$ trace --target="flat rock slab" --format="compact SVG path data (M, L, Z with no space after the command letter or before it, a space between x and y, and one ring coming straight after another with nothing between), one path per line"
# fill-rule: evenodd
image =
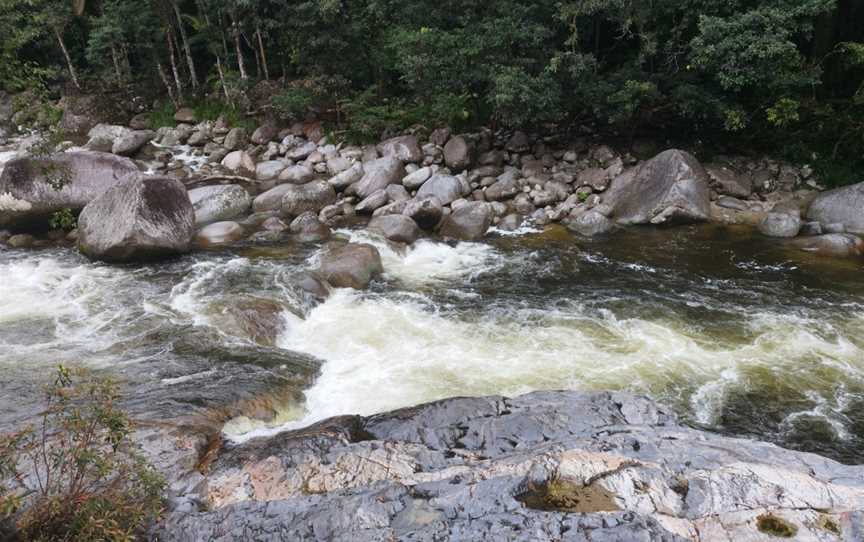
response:
M160 540L360 540L556 540L603 541L770 540L779 533L795 532L796 540L861 540L864 517L864 467L843 465L815 455L784 450L773 445L725 437L681 427L671 413L646 398L617 393L537 392L516 398L492 397L450 399L366 418L347 416L327 420L312 427L224 448L194 495L180 498L180 502L202 502L169 514L155 532Z

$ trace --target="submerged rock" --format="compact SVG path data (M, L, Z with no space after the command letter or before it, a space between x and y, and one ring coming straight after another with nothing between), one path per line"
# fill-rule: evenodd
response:
M797 236L802 226L801 218L792 214L771 212L767 214L763 220L758 224L758 230L764 235L774 237L791 238Z
M791 246L803 251L825 256L842 257L857 257L864 256L864 240L857 236L850 234L826 234L796 239L790 242Z
M375 217L368 224L368 229L379 233L391 241L410 244L417 240L420 235L420 230L416 223L409 217L399 214L388 214Z
M146 260L178 254L188 251L194 234L194 210L182 183L173 178L139 176L115 186L87 205L78 219L78 246L80 251L91 258L115 262Z
M245 236L245 232L242 226L236 222L230 221L223 221L210 224L201 229L196 236L196 241L201 245L206 247L229 244L240 240Z
M47 222L52 213L66 209L76 212L123 180L138 173L138 167L129 159L105 153L83 151L56 154L46 158L17 158L6 163L0 176L0 226L40 225Z
M612 219L621 224L675 224L707 221L710 216L710 198L707 174L699 162L689 153L675 149L665 151L641 165L615 178L602 201L613 208Z
M194 496L203 500L201 511L170 513L156 532L161 541L209 540L216 542L242 539L251 532L266 540L567 540L672 542L694 540L759 541L794 532L800 540L859 540L864 513L864 466L847 466L810 454L788 451L769 444L725 437L682 427L668 411L645 398L619 393L537 392L511 399L497 396L451 399L369 417L342 416L302 429L224 449Z
M329 284L337 288L351 288L359 290L365 289L373 279L383 273L383 268L380 255L374 245L349 243L338 247L330 247L320 258L320 273Z

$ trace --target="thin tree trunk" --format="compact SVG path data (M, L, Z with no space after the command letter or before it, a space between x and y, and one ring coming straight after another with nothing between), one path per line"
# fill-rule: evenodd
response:
M183 88L181 79L175 58L175 49L174 42L170 28L166 32L168 44L170 61L177 90L178 101L183 103Z
M177 19L180 35L190 74L192 88L197 90L198 86L197 76L195 66L185 28L179 8L176 2L172 0L171 4Z
M222 66L221 59L217 54L217 68L220 81L226 101L229 105L233 105L227 85L225 79L224 72Z
M244 39L249 47L253 51L254 55L255 62L256 68L256 75L259 80L262 74L262 68L261 61L258 49L255 44L251 42L244 33Z
M270 79L268 66L265 53L260 27L256 27L256 31L257 39L261 57L265 81Z
M81 89L76 71L67 48L60 32L55 26L54 31L55 35L66 61L70 76L76 88Z
M176 97L175 92L165 72L161 63L157 61L157 69L163 82L168 92L170 98L175 108L179 108L180 104Z
M111 50L111 55L117 81L118 86L122 85L123 77L121 71L119 58L118 53L116 47L112 45Z
M235 18L232 16L233 35L234 39L235 51L237 56L238 68L240 73L241 79L246 80L248 79L243 56L241 44L241 39L239 25Z

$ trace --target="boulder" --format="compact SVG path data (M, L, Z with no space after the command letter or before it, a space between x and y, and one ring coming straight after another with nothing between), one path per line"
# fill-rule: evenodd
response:
M288 184L282 184L284 185L279 185L255 197L253 201L253 211L257 213L276 210L281 210L282 202L282 197L291 189L292 185Z
M257 180L266 181L276 179L286 169L286 165L282 161L276 160L269 160L267 161L261 162L256 165L255 176Z
M331 247L320 257L320 274L333 286L339 288L351 288L359 290L365 289L373 279L383 273L383 268L380 255L377 249L373 245L349 243L338 247Z
M301 164L299 165L289 166L283 169L279 175L279 181L295 184L304 184L312 180L315 175L314 170L308 165Z
M132 156L139 152L141 148L155 138L156 133L149 130L140 130L136 131L132 131L113 142L111 150L112 153L123 156Z
M78 219L78 249L90 258L114 262L148 260L187 252L194 235L194 210L183 185L176 179L165 177L148 177L140 175L113 186L85 207Z
M740 174L729 166L718 164L709 164L705 168L711 182L712 186L717 193L735 198L747 199L753 193L753 187L752 180L749 176Z
M328 180L328 183L337 190L343 190L349 186L361 180L364 175L364 165L361 163L354 163L351 167Z
M410 244L417 240L420 235L420 230L416 223L410 218L404 215L396 214L388 214L375 217L370 221L367 227L370 231L378 232L386 238L391 241Z
M864 256L864 240L855 235L849 234L827 234L808 237L804 237L790 241L790 245L800 250L820 255L836 257L857 257Z
M413 220L421 228L425 230L432 230L440 223L443 216L443 205L435 196L420 199L416 198L408 202L402 213Z
M767 214L763 220L758 224L758 230L764 235L772 237L791 238L797 236L801 228L802 224L801 218L793 214L772 212Z
M490 201L501 201L515 197L521 190L518 180L514 176L510 175L503 179L497 181L486 189L485 194L486 199Z
M243 151L232 151L225 156L221 163L222 166L238 175L253 178L256 172L256 164L250 155Z
M184 107L177 110L174 116L174 120L179 123L188 124L194 124L198 121L194 111L190 108Z
M378 190L357 204L355 211L360 214L370 214L379 208L387 204L389 200L389 197L386 190Z
M392 138L385 141L378 145L377 149L382 156L393 156L406 163L415 162L419 162L423 160L423 154L420 148L416 137L412 135L405 135Z
M197 233L196 238L196 242L200 245L205 247L229 244L240 240L245 236L245 232L242 226L236 222L230 221L214 222L206 226Z
M417 192L417 198L422 199L435 196L443 205L447 205L462 197L464 188L461 181L457 178L449 175L436 174L422 185Z
M310 155L317 150L317 146L315 143L307 141L294 148L289 150L286 154L286 158L295 161L305 160Z
M403 178L402 185L408 190L417 190L432 176L433 172L432 168L428 166L421 168Z
M228 334L248 339L262 346L273 347L279 335L284 330L286 323L284 315L287 307L274 300L256 297L246 297L236 298L232 296L229 302L218 311L212 318L217 328Z
M320 221L316 213L312 212L304 212L292 221L289 227L290 232L295 236L298 241L305 242L319 242L327 240L331 236L331 231L329 227Z
M398 183L405 175L405 169L400 159L391 156L376 159L363 164L363 177L355 183L350 185L350 190L355 194L362 199L367 197L379 190L383 190L390 184Z
M199 226L215 222L235 219L248 213L252 203L251 197L246 189L238 185L218 185L216 186L207 186L193 189L188 192L189 198L195 212L195 223Z
M83 151L56 154L45 158L26 157L14 159L6 163L0 176L0 226L40 226L45 224L52 213L66 209L76 212L124 179L137 174L139 170L132 160L110 154Z
M439 229L440 236L463 240L476 240L481 238L485 235L492 223L493 213L491 206L485 202L468 202L455 209L449 215L445 217Z
M287 216L298 216L305 212L309 211L317 213L326 206L332 204L336 201L336 192L326 181L314 181L309 183L301 185L287 185L288 189L284 193L282 197L281 204L282 213Z
M463 136L453 136L443 148L445 162L448 167L457 172L470 168L473 162L474 146L468 139Z
M614 224L609 218L596 211L590 210L581 214L567 224L569 229L583 236L591 237L609 232L614 228Z
M810 206L806 214L807 218L812 221L818 221L824 227L831 225L842 224L846 232L864 234L864 182L827 191L818 195Z
M279 133L278 127L272 123L265 123L257 128L253 133L251 137L251 143L258 145L264 145L276 139Z
M674 149L665 151L639 166L630 170L615 178L603 199L613 210L613 220L621 224L675 224L707 221L710 216L710 198L707 174L699 162L689 153Z
M246 145L248 138L247 131L241 127L234 127L226 135L222 146L229 151L239 150Z

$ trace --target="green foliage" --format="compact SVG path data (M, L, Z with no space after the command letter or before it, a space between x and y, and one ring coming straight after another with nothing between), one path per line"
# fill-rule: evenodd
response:
M69 208L65 208L52 214L49 221L49 227L54 230L61 230L70 231L77 227L77 218Z
M173 127L177 125L174 117L176 110L170 102L162 102L152 109L148 114L150 126L155 129L163 127Z
M788 98L782 98L776 102L773 106L766 108L767 120L773 125L779 127L783 127L788 126L796 122L800 119L799 114L800 103L795 100Z
M14 517L16 526L25 540L89 541L129 541L161 511L164 481L136 452L130 443L131 421L116 405L119 398L118 385L108 380L98 378L60 366L53 383L45 389L45 406L39 426L25 428L15 433L0 436L0 513Z
M295 87L287 89L281 93L273 97L272 104L277 113L285 117L292 118L302 118L312 106L318 104L322 98L318 93L311 89L303 87Z

